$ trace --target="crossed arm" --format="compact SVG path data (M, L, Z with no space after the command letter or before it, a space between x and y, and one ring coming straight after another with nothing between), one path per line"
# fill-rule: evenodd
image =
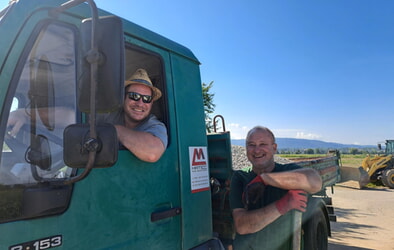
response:
M318 192L322 186L322 181L320 176L316 170L305 168L294 170L293 171L269 173L264 173L260 175L265 184L287 190L303 190L310 194ZM253 210L249 210L242 208L233 209L233 218L236 231L240 234L247 234L254 233L264 228L282 215L278 208L277 201L261 208Z

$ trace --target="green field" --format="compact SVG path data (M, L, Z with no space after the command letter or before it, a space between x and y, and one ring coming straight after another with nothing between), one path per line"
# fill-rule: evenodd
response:
M368 155L364 154L355 154L357 155L349 154L341 154L341 158L342 166L351 167L355 167L357 168L361 166L362 160ZM278 156L289 159L296 158L307 158L324 157L327 155L325 154L278 154Z
M342 161L341 170L341 177L343 181L352 180L358 181L359 176L359 172L357 168L360 167L363 160L367 155L368 154L355 154L357 155L349 154L341 154L341 163ZM324 157L327 155L323 154L279 154L277 155L284 158L291 159L289 160L296 158L300 159L305 158L309 158ZM376 182L367 184L367 187L370 188L382 187L382 183L379 181Z
M368 155L364 154L356 155L347 154L343 154L345 155L341 155L341 159L342 163L343 166L352 167L357 167L357 168L361 166L362 160Z

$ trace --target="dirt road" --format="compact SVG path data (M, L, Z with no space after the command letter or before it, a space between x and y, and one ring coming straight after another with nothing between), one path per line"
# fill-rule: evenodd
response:
M348 180L338 184L334 189L334 193L332 196L337 218L337 222L331 222L332 236L329 240L329 250L394 250L394 190L385 188L371 188L359 190L357 181L352 180Z

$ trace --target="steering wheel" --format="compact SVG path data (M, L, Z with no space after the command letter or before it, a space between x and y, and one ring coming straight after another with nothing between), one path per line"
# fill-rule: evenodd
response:
M48 133L45 128L36 128L37 135L32 136L28 125L21 126L21 128L17 136L13 137L8 132L5 136L4 141L12 151L13 154L16 159L25 159L26 162L34 165L38 167L43 170L48 171L46 174L55 173L61 168L65 166L62 160L63 156L63 150L62 138L52 133ZM54 153L51 153L50 148L49 142L59 145L61 149ZM32 139L29 146L23 140L23 135L29 134ZM46 133L46 136L42 135Z

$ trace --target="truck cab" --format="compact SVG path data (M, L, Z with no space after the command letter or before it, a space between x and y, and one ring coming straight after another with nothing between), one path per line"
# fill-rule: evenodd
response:
M0 144L2 148L0 159L0 248L13 250L30 249L221 249L222 245L213 234L210 184L208 167L207 138L205 128L199 61L190 50L172 41L133 23L113 16L102 10L97 10L93 1L38 0L34 1L21 0L13 2L0 12ZM100 117L115 112L122 107L124 95L124 81L138 68L146 69L154 85L162 91L163 95L154 105L153 112L166 126L168 134L168 145L163 156L155 163L142 162L127 150L119 146L111 125L100 123ZM84 160L92 154L84 155L81 148L95 129L94 139L101 140L102 149L94 151L94 160ZM17 133L9 125L14 123L18 113L24 118ZM105 62L90 62L95 55L92 51L100 53Z

